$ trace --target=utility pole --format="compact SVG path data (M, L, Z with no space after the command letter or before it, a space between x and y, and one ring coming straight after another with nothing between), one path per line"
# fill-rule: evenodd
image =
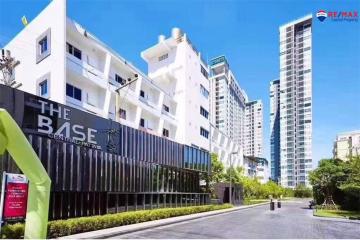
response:
M4 85L15 88L19 88L22 84L21 83L17 83L14 78L14 70L20 63L20 61L14 59L14 57L11 57L11 53L9 50L1 49L0 68L1 71L3 75L3 77L0 81L4 83Z
M138 74L136 74L135 72L133 80L132 78L128 78L126 83L126 81L125 81L119 84L122 85L114 91L118 94L116 94L115 108L115 119L120 123L121 116L118 116L120 109L120 90L121 90L126 87L131 85L134 82L138 80Z

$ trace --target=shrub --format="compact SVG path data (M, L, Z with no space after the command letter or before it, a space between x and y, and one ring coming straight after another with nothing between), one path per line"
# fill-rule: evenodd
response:
M120 226L137 223L162 219L166 218L210 211L230 208L233 206L229 204L224 204L222 205L212 205L196 206L177 208L168 208L149 210L144 210L103 215L99 216L83 217L64 220L60 220L50 221L48 224L48 238L56 238L69 235L85 232ZM18 223L19 224L5 225L3 228L2 238L22 238L24 234L24 224Z
M308 188L302 185L298 185L294 190L294 197L303 198L307 198L312 197L312 189L310 188Z
M2 233L1 236L3 238L12 239L16 239L23 238L24 234L24 230L25 226L23 223L15 223L17 224L6 225L0 230L2 230L1 233Z

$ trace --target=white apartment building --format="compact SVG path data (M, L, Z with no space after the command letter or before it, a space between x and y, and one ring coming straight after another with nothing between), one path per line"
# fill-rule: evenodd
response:
M347 132L346 132L338 134L334 143L333 149L333 153L334 157L345 161L349 160L351 157L356 156L360 156L360 130L355 131Z
M165 91L169 92L176 104L176 114L180 120L176 126L178 130L177 132L179 141L202 149L209 150L210 135L209 92L208 66L194 46L187 35L177 28L173 28L171 36L167 38L163 35L158 36L158 43L142 52L141 56L148 64L148 75L154 82L162 87Z
M21 90L104 117L113 119L123 124L149 132L156 135L163 136L184 144L199 146L204 149L209 149L209 120L208 112L209 106L208 95L209 87L206 64L202 63L199 53L193 50L186 35L160 43L156 47L149 49L141 55L148 60L151 79L77 23L66 16L66 0L54 0L13 39L5 46L20 63L15 72L16 81L22 83ZM173 69L171 64L165 67L164 63L174 58L177 45L178 50L176 59L182 62ZM122 88L117 95L116 90L130 80L134 81L130 86ZM170 46L175 46L175 50L169 51L161 55L161 50ZM152 59L150 55L158 53L159 57ZM184 69L191 69L185 76ZM163 71L164 75L156 75Z
M223 55L215 58L210 61L210 73L211 75L210 79L211 87L210 91L211 99L211 121L213 125L230 138L238 145L244 148L245 142L244 135L245 137L245 105L248 100L248 98L244 90L241 89L234 75L230 69L227 59Z
M308 178L308 174L312 167L312 14L283 25L279 27L280 37L280 126L281 186L293 188L300 184L305 185L309 185Z
M264 184L268 182L270 178L270 172L269 165L267 159L263 158L258 158L257 169L257 174L256 176L260 183Z
M277 79L270 82L270 157L271 173L271 177L273 181L279 182L280 178L280 81L281 80Z
M263 105L261 100L256 100L246 103L245 118L245 138L244 155L249 156L262 157L263 151Z

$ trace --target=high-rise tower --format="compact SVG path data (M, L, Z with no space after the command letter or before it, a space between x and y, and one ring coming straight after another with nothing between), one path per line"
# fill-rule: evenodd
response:
M261 100L251 101L246 103L246 107L245 130L245 138L244 155L249 156L262 157L263 149L263 106Z
M308 15L304 17L283 25L279 27L280 33L280 148L281 184L285 187L294 187L298 185L308 185L308 173L312 168L312 15Z

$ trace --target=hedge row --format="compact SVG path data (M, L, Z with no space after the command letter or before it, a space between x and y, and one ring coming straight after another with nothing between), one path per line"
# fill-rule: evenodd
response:
M48 238L55 238L85 232L120 226L143 222L162 219L172 217L217 210L229 208L233 206L229 204L225 204L221 205L212 205L196 206L177 208L166 208L150 210L145 210L126 212L96 216L76 218L62 220L50 221L48 224ZM2 230L2 238L22 238L24 234L24 224L17 223L12 225L5 225Z

